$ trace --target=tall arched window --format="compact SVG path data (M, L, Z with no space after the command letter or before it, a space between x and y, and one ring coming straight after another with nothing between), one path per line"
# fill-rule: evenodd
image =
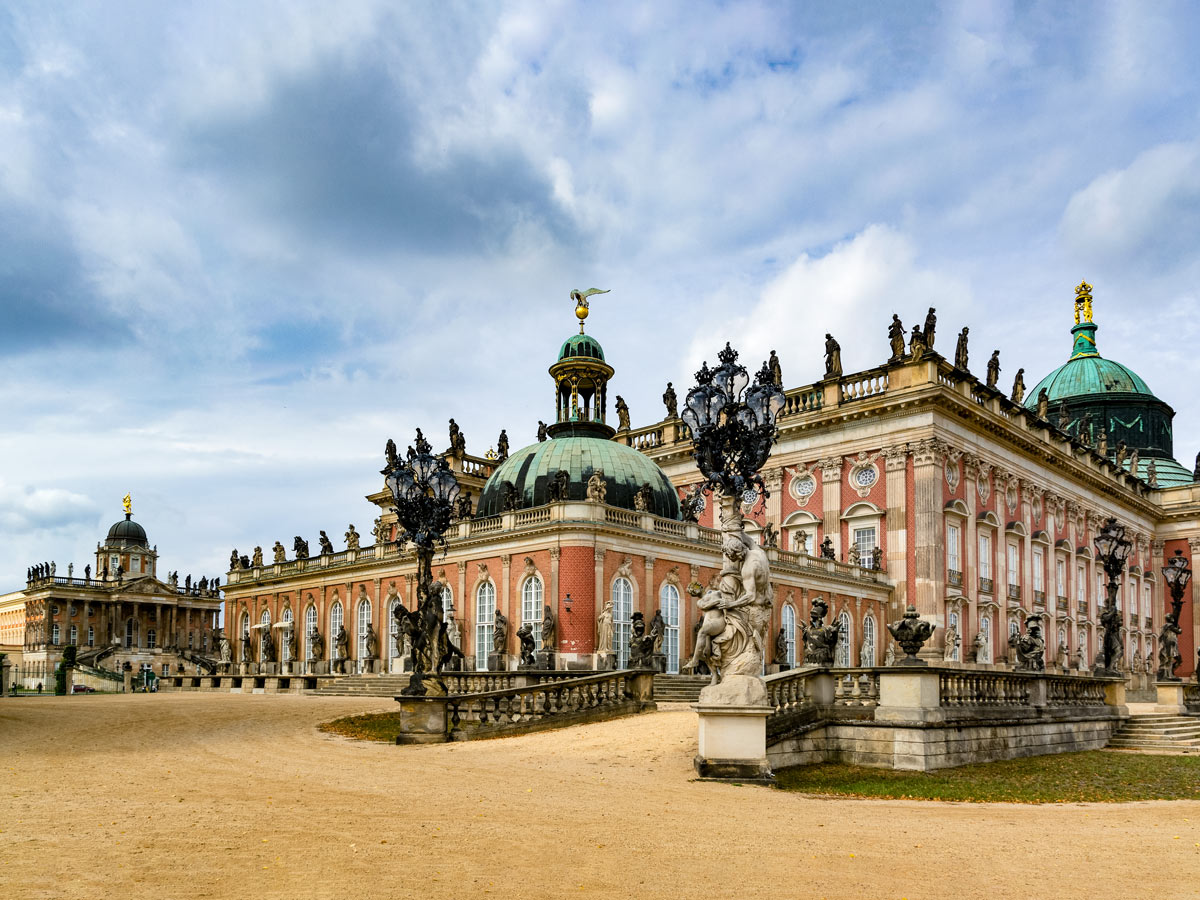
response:
M280 660L286 662L291 662L291 634L293 622L293 614L290 607L285 607L282 613L281 618L286 627L280 631L281 646L280 649Z
M623 577L619 577L612 584L614 650L617 655L618 668L624 669L628 665L631 633L632 599L633 594L631 581Z
M366 660L368 653L368 630L371 624L371 602L365 598L358 602L356 627L357 639L357 659Z
M663 651L666 657L666 673L677 674L679 670L679 638L680 596L677 587L670 583L665 583L662 587L660 593L660 603L665 624L663 646Z
M782 607L781 622L785 637L787 649L785 663L790 667L794 667L796 663L796 617L794 609L790 604L786 604Z
M70 644L75 645L77 644L78 634L78 627L75 625L70 625ZM153 646L152 644L149 646Z
M876 649L877 645L876 628L876 623L872 615L867 614L863 621L863 640L859 663L863 667L871 667L876 665Z
M344 614L341 602L338 600L332 604L330 612L330 628L328 634L328 651L327 658L332 660L336 653L336 643L337 635L344 624Z
M444 621L450 611L454 609L453 592L448 583L443 583L441 596L443 619Z
M87 632L87 647L94 647L94 628L91 626L89 626Z
M146 645L148 649L154 649L156 645L157 634L155 629L152 628L147 630L147 636ZM74 625L71 630L74 631Z
M399 657L402 651L402 640L399 622L396 617L396 610L402 605L399 596L390 601L388 612L388 633L389 637L387 651L388 659Z
M835 652L835 666L845 668L851 666L850 649L852 644L851 623L849 613L843 611L838 618L840 624L838 641Z
M313 653L313 632L317 627L318 615L315 605L310 603L306 608L304 624L305 630L305 660L308 661L312 659Z
M126 621L125 638L125 644L126 648L132 648L137 646L137 624L135 619L131 617ZM58 643L57 624L55 628L54 642Z
M271 638L270 633L270 628L271 622L269 610L264 609L260 618L260 625L262 626L259 637L260 647L260 661L265 660L268 652L267 647Z
M960 630L959 617L957 613L952 611L948 613L947 620L948 627L953 628L954 632L958 639L952 649L951 656L951 660L956 662L960 660L960 650L962 642L962 635Z
M543 617L544 586L540 577L535 574L525 579L522 588L522 602L521 625L530 624L532 627L536 650L541 650L541 624Z
M60 642L60 626L56 622L52 627L52 644L57 646ZM131 646L133 645L127 641L127 646Z
M475 644L476 670L483 671L487 668L488 655L492 650L496 603L496 592L494 582L486 581L478 585L476 595L476 621Z
M991 624L990 616L982 616L980 620L980 633L983 639L981 644L979 656L976 660L981 663L990 663L992 659L992 647Z

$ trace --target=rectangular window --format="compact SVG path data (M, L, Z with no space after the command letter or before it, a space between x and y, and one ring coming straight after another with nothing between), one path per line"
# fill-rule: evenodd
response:
M947 565L948 569L956 571L961 571L960 532L959 526L951 524L947 524Z
M856 528L853 532L853 539L859 553L860 565L866 568L873 568L873 554L876 543L876 530L874 526L866 528Z
M1007 582L1009 586L1016 586L1020 583L1019 555L1018 546L1012 542L1007 545Z
M1103 576L1098 574L1096 581L1097 588L1096 593L1096 599L1097 607L1104 603L1107 598Z
M1077 568L1077 580L1076 589L1077 595L1076 599L1080 602L1086 603L1087 597L1086 586L1087 582L1085 565L1080 564Z
M1152 584L1146 581L1143 586L1143 594L1144 602L1143 606L1144 614L1148 621L1152 616L1153 609L1152 600Z
M1033 586L1035 591L1044 592L1045 587L1044 582L1045 578L1044 571L1045 564L1043 548L1035 547L1032 552L1032 565L1033 569L1032 574Z
M1065 580L1066 561L1062 559L1056 560L1056 586L1057 596L1062 597L1067 597L1067 592Z
M992 556L991 539L989 535L984 534L980 534L978 542L979 552L979 578L992 579Z

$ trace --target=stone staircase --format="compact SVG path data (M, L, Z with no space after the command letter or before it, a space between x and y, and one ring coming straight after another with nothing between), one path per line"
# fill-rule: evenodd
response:
M1151 750L1168 750L1200 754L1200 717L1164 714L1133 715L1113 736L1106 747L1110 749Z
M402 688L408 685L410 678L408 674L394 675L352 675L323 681L316 690L312 692L314 696L332 696L370 698L391 698L399 694Z
M694 703L698 701L701 689L709 684L710 680L709 676L699 676L656 674L654 678L654 699L656 703L669 702L679 702Z

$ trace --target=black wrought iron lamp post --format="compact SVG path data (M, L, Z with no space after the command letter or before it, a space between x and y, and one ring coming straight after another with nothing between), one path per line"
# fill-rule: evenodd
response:
M1181 550L1177 549L1174 555L1162 569L1162 573L1171 597L1172 607L1171 612L1166 615L1164 625L1159 637L1159 666L1157 681L1176 681L1180 680L1174 673L1176 668L1183 663L1179 649L1178 638L1181 633L1179 622L1183 601L1183 596L1192 577L1192 573Z
M767 459L777 434L776 421L787 400L781 387L773 382L769 366L766 362L755 378L753 386L745 367L737 363L738 353L728 344L719 354L720 366L710 370L706 362L696 374L697 385L689 391L681 417L690 430L694 441L693 454L698 467L705 478L705 487L736 503L737 499L752 501L766 492L760 472Z
M1125 528L1113 518L1109 518L1095 540L1098 560L1101 564L1108 580L1106 586L1106 598L1099 617L1101 626L1104 630L1101 659L1097 668L1097 674L1112 675L1118 674L1116 667L1122 653L1121 638L1121 615L1116 605L1116 599L1119 588L1119 580L1132 547L1132 542L1125 538Z
M402 547L408 541L414 545L417 561L417 607L411 613L398 606L396 612L402 634L409 635L412 646L412 674L409 684L401 693L412 695L424 695L427 691L424 677L429 671L439 678L443 664L461 651L448 640L443 615L441 592L433 590L432 561L436 548L445 545L445 532L449 529L460 487L446 460L431 453L431 446L418 428L414 446L409 448L406 457L399 457L394 442L389 440L385 451L386 465L381 472L392 498L399 526L395 542Z

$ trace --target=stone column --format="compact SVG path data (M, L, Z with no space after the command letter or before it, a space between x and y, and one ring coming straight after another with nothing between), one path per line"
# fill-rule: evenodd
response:
M648 631L650 622L657 607L658 599L654 589L654 570L656 558L647 554L644 558L645 571L642 608Z
M832 539L835 555L838 559L842 559L841 518L841 494L843 466L843 458L839 456L820 459L818 463L822 477L822 534L821 543L827 537ZM819 543L814 535L814 555L820 556Z
M556 546L549 548L550 560L550 589L551 597L549 602L557 621L561 622L563 610L559 607L562 599L559 580L561 548ZM563 636L561 626L556 631L560 644Z
M511 554L502 554L501 560L502 569L501 574L501 585L500 600L501 608L509 623L508 645L503 649L507 658L509 654L509 647L513 646L516 631L520 626L520 616L513 614L510 601L511 589L511 564L512 558Z
M915 595L910 601L922 616L934 622L940 631L945 626L941 600L945 594L945 560L941 482L945 458L945 445L935 438L913 445L915 501ZM935 654L936 647L922 649Z

